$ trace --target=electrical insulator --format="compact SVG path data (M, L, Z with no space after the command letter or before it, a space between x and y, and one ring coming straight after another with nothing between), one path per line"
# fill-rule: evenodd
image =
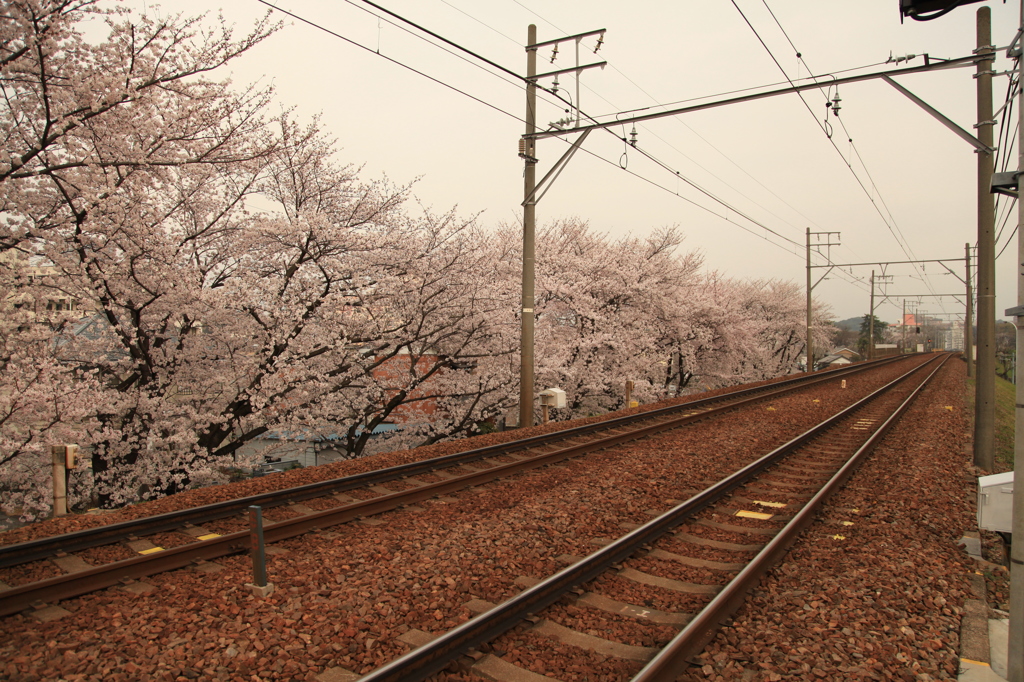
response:
M524 156L526 152L526 144L525 140L521 138L519 141L518 152L520 156Z
M604 41L604 32L601 32L597 43L593 51L596 54L600 49Z
M556 60L558 53L558 45L557 42L554 46L550 61L552 64Z
M630 139L629 144L634 147L636 146L637 142L637 132L634 123L632 130L630 134Z
M837 90L831 102L831 107L834 115L838 117L841 108L840 103L842 101Z

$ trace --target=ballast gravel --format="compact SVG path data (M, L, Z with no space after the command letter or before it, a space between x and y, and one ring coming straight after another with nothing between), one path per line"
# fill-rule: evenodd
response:
M252 565L247 555L218 559L219 571L182 570L150 577L151 592L108 589L60 603L71 615L46 624L21 614L0 623L0 677L12 680L310 680L336 666L362 675L410 650L398 637L412 629L439 634L469 619L469 600L503 601L521 591L517 577L543 578L563 568L560 555L581 556L746 463L812 425L829 410L858 398L897 375L892 367L871 379L849 380L845 391L835 382L716 419L425 502L369 520L336 526L280 543L267 565L276 592L261 600L247 591ZM856 476L707 649L688 679L949 679L956 674L959 620L968 590L969 559L955 543L972 522L972 471L967 468L963 365L953 360ZM578 648L519 627L482 648L524 668L563 680L628 680L642 664ZM540 616L591 635L638 646L659 646L675 628L636 621L564 600ZM607 573L583 587L606 597L663 611L693 611L708 601L708 595L686 594ZM273 485L302 483L444 454L457 449L446 443L426 450L396 453L285 474ZM260 479L157 501L108 515L112 521L253 493L268 483ZM35 532L73 529L78 518L0 534L0 543L22 541ZM696 556L727 562L744 561L746 554L702 546ZM637 559L626 563L629 568L655 573L659 560ZM697 580L687 569L676 567L664 577ZM691 546L671 538L659 548L682 551ZM753 534L721 532L737 540L764 541ZM479 446L510 434L491 434L470 441ZM441 674L449 680L474 679L464 671ZM548 424L535 432L565 427Z

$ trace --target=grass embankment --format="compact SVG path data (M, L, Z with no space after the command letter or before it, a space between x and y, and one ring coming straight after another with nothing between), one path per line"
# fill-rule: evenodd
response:
M995 393L995 473L1013 470L1014 458L1014 446L1016 389L1013 384L996 376ZM975 381L971 378L967 380L966 407L973 423L974 409Z
M995 473L1013 470L1014 458L1016 389L1014 384L996 376L995 393ZM975 381L971 378L967 380L966 408L973 423L974 409Z
M995 446L996 472L1009 471L1013 469L1014 457L1016 387L1011 383L997 376L995 388Z

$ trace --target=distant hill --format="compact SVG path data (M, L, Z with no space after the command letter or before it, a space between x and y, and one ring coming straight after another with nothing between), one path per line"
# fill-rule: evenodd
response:
M846 331L859 331L863 317L855 317L833 322L835 326Z

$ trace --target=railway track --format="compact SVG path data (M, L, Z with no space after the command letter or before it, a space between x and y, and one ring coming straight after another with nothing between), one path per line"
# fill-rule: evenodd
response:
M0 615L11 615L41 602L49 603L161 572L204 562L249 549L248 530L218 534L202 526L243 513L251 504L270 508L288 505L295 517L265 526L266 541L274 542L486 482L524 470L553 463L716 416L754 402L763 401L822 382L833 381L878 366L875 362L793 379L546 435L390 468L153 517L0 548L0 568L47 559L71 568L69 573L0 591ZM114 543L129 544L140 555L101 566L89 566L72 553ZM146 541L146 536L176 531L188 544L164 549ZM322 507L326 497L330 508L317 510L300 503L317 499ZM353 499L347 492L369 499Z
M641 619L654 617L683 629L660 651L622 645L622 655L647 662L633 682L669 682L689 668L688 660L699 652L794 541L809 526L824 501L848 480L858 465L904 413L949 356L934 357L847 408L664 513L498 605L487 605L483 613L361 678L365 682L412 682L460 665L485 676L508 674L511 666L485 651L510 649L510 632L536 631L551 636L564 637L564 628L545 619L545 610L566 598L588 600L588 604ZM705 577L688 582L674 579L675 589L691 593L707 603L695 613L662 613L641 605L622 603L581 591L588 584L619 573L639 572L624 563L659 561L701 571ZM730 562L691 558L709 547L719 551L755 554L749 561Z

